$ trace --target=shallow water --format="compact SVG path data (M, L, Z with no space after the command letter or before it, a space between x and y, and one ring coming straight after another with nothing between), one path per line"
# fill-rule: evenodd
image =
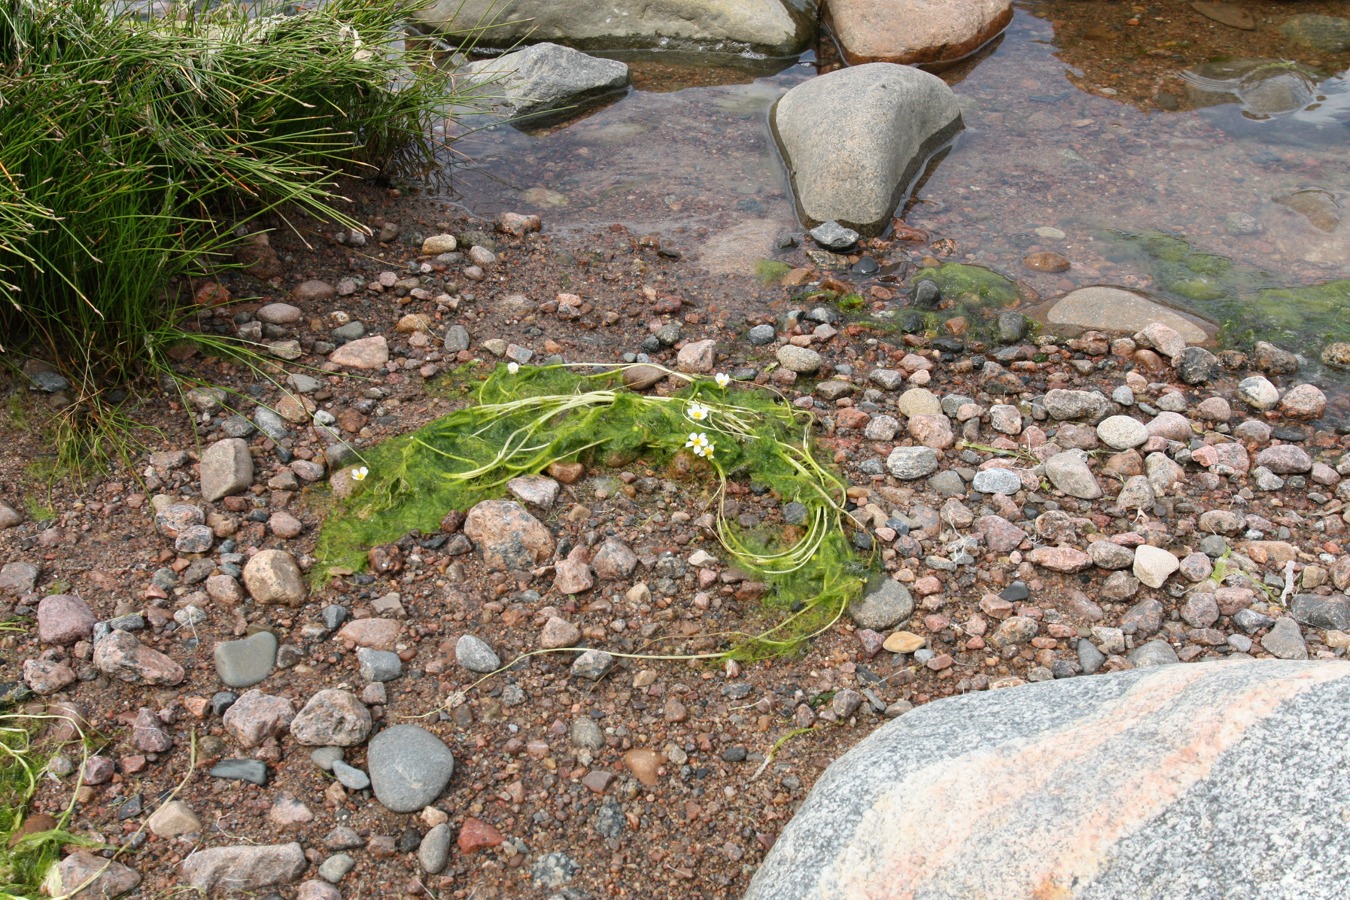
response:
M1271 21L1252 33L1188 21L1180 8L1124 28L1122 4L1097 0L1060 4L1024 0L1004 37L977 58L941 74L959 95L966 127L949 152L935 161L902 212L908 224L955 242L957 259L978 262L1029 283L1047 298L1085 284L1110 283L1150 290L1226 322L1250 288L1314 284L1350 276L1350 133L1350 57L1318 59L1282 38ZM454 167L450 194L472 210L516 209L544 214L552 230L586 229L621 222L636 232L663 232L714 271L751 273L755 259L772 254L776 235L800 229L768 126L768 109L779 95L816 73L815 55L752 69L633 56L635 89L567 125L530 133L506 125L475 132L455 145L472 162ZM1156 232L1181 238L1195 251L1228 257L1241 277L1180 291L1131 235ZM1308 330L1281 319L1283 332L1263 335L1312 356L1329 339L1350 340L1350 311L1330 309ZM1027 252L1056 250L1074 265L1056 276L1033 272L1020 265ZM1287 14L1321 10L1316 4L1284 3ZM1196 60L1205 51L1220 59Z

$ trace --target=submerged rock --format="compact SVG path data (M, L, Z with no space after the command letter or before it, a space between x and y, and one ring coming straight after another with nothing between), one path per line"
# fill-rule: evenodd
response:
M960 129L960 111L954 94L939 78L913 68L886 63L874 63L840 70L809 80L788 91L772 109L771 123L791 178L800 213L810 226L833 220L864 235L878 234L933 153Z
M1050 324L1125 333L1135 333L1155 322L1164 324L1176 331L1189 343L1202 343L1209 337L1202 327L1169 307L1126 289L1107 286L1092 286L1075 290L1065 295L1048 310L1047 319Z

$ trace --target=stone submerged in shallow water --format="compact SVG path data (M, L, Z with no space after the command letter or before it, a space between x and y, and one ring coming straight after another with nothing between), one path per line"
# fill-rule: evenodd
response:
M1164 324L1178 332L1187 343L1203 343L1209 337L1203 327L1168 307L1127 289L1105 286L1090 286L1075 290L1065 295L1048 310L1047 319L1050 324L1125 333L1135 333L1155 322Z
M468 88L482 91L488 100L499 104L518 117L539 117L548 113L558 116L571 114L603 97L623 90L629 83L628 66L620 61L593 57L574 49L551 43L539 43L498 57L469 64L463 70Z
M1350 803L1350 780L1309 777L1309 773L1343 771L1350 760L1350 667L1340 662L1235 661L1158 667L1084 679L1071 679L935 701L888 723L827 769L780 837L751 883L745 900L783 900L827 896L841 900L876 896L877 885L902 884L916 896L1028 898L1048 895L1102 897L1157 896L1209 896L1218 870L1233 897L1339 897L1350 875L1350 837L1338 820L1321 812ZM960 798L972 783L998 785L997 799L966 815ZM1271 828L1285 835L1277 861L1269 856ZM934 803L946 810L939 829L932 827ZM1122 806L1121 790L1135 799Z
M954 93L937 77L913 68L886 63L874 63L843 69L811 79L789 90L771 110L771 123L789 172L799 208L808 225L833 221L867 236L880 232L931 155L960 129L960 111Z

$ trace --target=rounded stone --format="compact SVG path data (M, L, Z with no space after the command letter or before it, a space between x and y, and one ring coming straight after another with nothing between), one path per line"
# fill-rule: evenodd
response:
M473 635L465 634L458 639L455 649L456 661L462 666L470 671L483 674L493 672L501 667L501 661L499 657L486 642Z
M1142 423L1130 416L1117 415L1108 417L1098 424L1096 431L1099 438L1106 445L1117 450L1125 450L1140 446L1148 441L1149 435L1148 428Z
M800 374L809 375L818 371L822 363L822 358L819 353L808 348L788 344L780 348L776 354L778 361L785 369Z
M1278 389L1265 377L1257 375L1242 379L1239 383L1237 389L1238 397L1246 404L1257 410L1266 410L1275 407L1279 401L1280 397Z
M1022 488L1022 482L1020 476L1008 469L992 468L977 472L972 482L972 486L976 492L987 494L1000 494L1008 496L1016 495Z
M419 726L411 725L395 725L380 732L368 745L367 764L376 799L389 810L400 813L415 812L432 803L448 784L454 769L454 755L439 738Z
M278 650L278 640L272 633L263 631L240 640L223 642L215 647L214 660L218 676L225 685L234 688L249 687L266 679L274 667Z
M896 447L886 459L886 466L892 475L902 480L915 480L932 474L938 467L938 459L934 450L927 447Z

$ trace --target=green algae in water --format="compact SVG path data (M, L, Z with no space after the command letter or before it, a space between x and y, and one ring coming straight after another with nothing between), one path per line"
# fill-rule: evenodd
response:
M435 534L445 513L503 495L509 479L542 472L550 463L644 457L654 465L662 465L684 450L692 434L704 434L714 447L706 470L717 482L718 538L739 568L771 586L765 603L788 615L762 634L732 634L730 655L746 659L785 654L834 623L864 586L866 565L853 551L843 524L846 482L814 456L809 415L766 393L724 387L699 379L672 396L641 395L625 390L619 370L584 376L558 366L495 370L478 389L477 404L448 415L408 435L393 438L363 453L369 474L351 497L335 505L323 526L316 552L319 573L363 569L369 548L396 540L413 530ZM761 532L747 533L719 513L728 479L766 485L785 503L795 501L806 506L805 533L795 541Z
M939 266L920 269L908 280L911 287L924 280L934 281L944 299L955 301L959 308L1003 308L1014 305L1018 301L1020 294L1017 284L1003 275L983 267L956 263L946 263Z
M1142 268L1153 276L1159 292L1193 307L1221 323L1220 342L1229 346L1247 346L1260 339L1311 350L1313 355L1327 342L1350 340L1350 279L1303 286L1287 286L1268 273L1239 265L1226 257L1195 251L1185 239L1159 231L1130 233L1108 230L1097 233L1110 260Z

